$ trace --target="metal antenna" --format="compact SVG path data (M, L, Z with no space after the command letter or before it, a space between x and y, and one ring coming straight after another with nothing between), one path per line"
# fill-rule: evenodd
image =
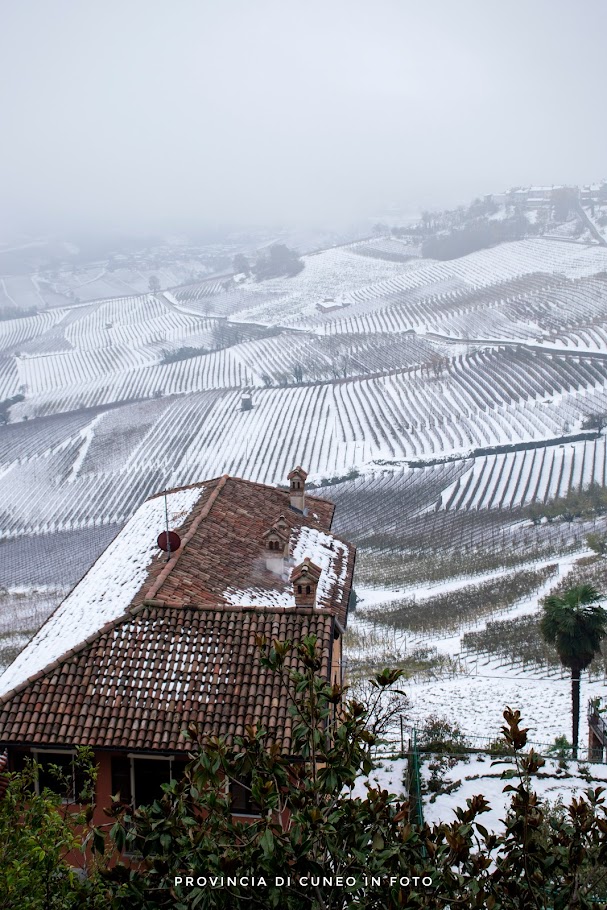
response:
M167 563L170 559L171 555L171 549L169 529L168 514L168 501L167 494L166 491L164 495L165 507L165 524L167 544Z

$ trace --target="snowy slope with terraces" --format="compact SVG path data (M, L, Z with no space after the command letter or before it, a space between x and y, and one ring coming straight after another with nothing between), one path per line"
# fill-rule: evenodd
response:
M405 300L409 295L433 298L447 292L464 292L506 282L535 273L556 274L572 279L593 275L607 269L607 248L579 245L538 238L513 242L477 252L456 260L444 262L416 259L406 263L391 262L358 255L355 246L340 248L305 257L306 268L293 278L279 278L260 284L250 282L230 294L229 310L243 320L265 323L313 327L329 325L328 332L341 324L340 310L319 315L316 304L328 301L346 307L343 318L359 314L365 303L372 303L372 308L393 306L395 294ZM190 292L185 288L176 293L180 301L186 301Z
M438 355L455 358L462 349L444 347L448 343L520 342L557 350L600 352L604 339L607 249L537 239L508 244L443 264L416 259L415 268L355 255L347 247L312 256L303 272L291 279L276 279L242 288L231 319L242 339L217 351L214 336L226 321L218 316L187 311L186 304L169 294L119 298L0 323L0 401L23 391L28 401L14 411L14 420L130 400L209 390L317 381L422 365ZM337 294L336 288L351 288L339 298L343 305L321 314L318 302ZM251 337L253 316L275 327L270 338ZM201 353L167 364L166 357L184 346ZM376 267L401 270L395 277L366 285L379 275ZM259 298L263 313L251 309L252 298ZM350 262L363 262L364 269L350 269Z
M569 430L578 430L584 415L607 408L607 361L527 352L501 348L463 356L436 378L416 368L375 377L284 388L258 389L254 394L252 411L242 411L240 391L211 391L152 400L74 415L51 418L52 436L38 432L39 420L11 424L0 435L7 442L0 450L0 533L4 536L124 521L145 495L162 486L177 486L226 472L266 483L281 483L294 462L304 461L313 479L343 475L354 465L368 472L385 461L401 463L466 456L475 450L525 441L553 440ZM530 451L526 460L518 456L526 479L533 463L545 479L533 485L522 479L511 495L513 502L550 483L556 489L558 473ZM518 458L486 455L487 475L497 487L492 497L503 504L507 492L497 494ZM460 501L463 508L476 485L460 478L457 493L446 487L445 509ZM601 457L579 455L590 465L600 474Z
M26 399L10 407L10 426L0 428L0 534L3 538L124 522L150 491L228 472L268 483L281 482L293 463L302 462L316 480L345 475L354 466L368 475L389 461L407 473L408 465L454 458L463 470L441 487L426 508L450 511L513 507L593 479L605 480L601 443L577 442L569 462L554 446L512 454L498 450L510 444L553 442L579 432L585 416L607 409L607 360L602 342L607 335L607 249L538 238L510 243L447 262L394 262L363 255L352 245L306 257L306 268L295 277L247 284L232 292L233 314L228 323L216 313L197 312L192 288L169 294L115 298L0 323L0 401L22 393ZM234 344L211 351L218 333L228 324L239 334ZM182 347L210 351L166 364L162 359ZM253 410L241 410L242 390L253 390ZM329 300L339 308L321 314L317 304ZM273 326L270 331L255 328L253 320Z
M306 267L294 277L280 277L257 283L251 279L232 291L214 294L209 305L208 284L176 289L175 296L180 303L192 305L201 300L204 308L211 306L211 312L223 315L238 315L239 320L271 325L288 323L299 318L304 311L312 316L316 311L316 305L325 302L339 303L340 299L354 290L366 288L384 280L406 275L412 266L406 263L386 261L357 255L353 248L344 246L301 257Z

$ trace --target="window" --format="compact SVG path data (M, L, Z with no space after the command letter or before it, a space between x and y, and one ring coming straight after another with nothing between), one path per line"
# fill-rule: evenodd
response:
M31 752L24 750L9 749L9 770L12 772L21 772L25 770L27 762L27 760L32 758Z
M149 805L163 796L162 785L173 779L179 780L183 775L188 758L165 756L135 755L123 753L111 757L111 796L118 796L122 803L136 807ZM144 846L138 839L125 848L125 856L142 858L141 850Z
M259 807L252 798L251 791L251 774L241 781L230 780L229 784L231 797L231 809L234 815L250 815L259 816L260 812Z
M298 594L302 594L303 590L301 583L297 586L297 590Z
M112 795L119 795L123 802L134 803L135 807L149 805L163 796L162 784L168 783L173 779L178 780L182 777L188 760L184 758L175 758L171 756L153 756L126 755L113 757L111 765L112 775Z
M24 772L33 758L32 754L29 750L9 748L9 772ZM28 789L31 793L32 788L28 783Z
M135 806L149 805L163 796L161 785L171 780L170 759L143 758L134 759Z
M127 755L122 756L114 756L111 760L111 795L119 797L120 801L124 803L132 803L131 772L131 762Z
M59 795L67 802L75 801L83 791L85 784L84 776L75 763L75 752L42 750L33 750L33 757L39 766L36 781L36 792L40 793L46 788Z
M311 587L310 585L306 585L306 593L307 595L311 594Z

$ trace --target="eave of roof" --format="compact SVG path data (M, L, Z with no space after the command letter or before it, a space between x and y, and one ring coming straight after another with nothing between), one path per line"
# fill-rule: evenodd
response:
M136 616L125 618L62 664L57 665L13 694L0 708L0 742L5 744L56 745L88 745L94 748L185 752L191 747L181 733L191 722L198 726L202 736L221 735L230 743L245 732L246 725L260 723L287 753L292 746L290 695L280 676L262 667L257 642L259 634L269 640L298 640L313 633L319 640L322 661L321 674L329 680L331 673L332 644L336 620L332 612L313 609L284 610L272 608L243 610L238 608L169 610L159 607L144 607ZM302 668L295 647L286 661L289 669Z

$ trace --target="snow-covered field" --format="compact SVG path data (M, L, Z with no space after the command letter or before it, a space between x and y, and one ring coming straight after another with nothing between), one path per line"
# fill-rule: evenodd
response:
M452 631L437 630L425 632L394 628L389 635L393 659L402 660L419 649L436 649L437 654L452 658L447 669L431 666L406 681L404 686L411 701L407 722L419 729L430 715L445 715L458 723L465 735L475 738L476 746L499 737L504 707L518 708L523 715L524 725L530 729L529 739L541 749L551 745L558 736L571 737L570 705L571 687L569 674L549 667L515 666L504 660L484 658L473 652L467 653L462 643L462 634L485 628L487 622L539 613L541 598L565 580L580 559L591 551L583 550L559 559L557 575L553 574L528 594L505 609L497 609ZM349 663L377 657L377 624L366 616L367 612L406 597L422 603L445 594L502 577L505 570L500 570L438 583L421 583L401 589L359 588L356 613L350 619L349 634L356 642L345 651ZM582 682L581 705L585 706L589 698L607 695L607 681L601 678L590 681L585 677ZM546 559L522 565L519 569L542 568L550 562Z
M473 510L493 508L510 508L534 502L544 502L567 494L569 490L587 486L592 483L607 486L606 437L602 436L597 439L521 451L514 453L492 455L476 458L469 469L458 477L442 494L442 507L448 510Z
M251 280L225 296L229 298L229 307L219 294L213 304L222 312L238 313L238 320L272 325L298 323L305 319L313 320L317 311L316 306L325 302L339 303L343 296L386 280L395 279L409 272L410 266L405 263L387 261L358 255L351 247L341 247L302 257L306 267L296 276L289 278L275 278L258 284ZM188 298L188 289L176 291L178 299L185 302Z
M240 391L210 391L156 399L77 414L11 423L0 432L0 534L32 533L126 520L143 498L159 486L176 486L227 473L267 483L280 483L294 464L305 463L312 481L346 474L353 466L368 474L387 461L405 467L407 461L468 455L478 448L528 441L551 440L579 427L585 415L607 408L607 361L590 362L495 351L465 357L438 379L416 369L373 378L254 391L252 411L242 411ZM481 458L462 476L438 489L428 508L508 507L595 478L602 481L605 471L605 448L602 440L562 450L547 449ZM29 410L28 400L13 407L14 416Z
M503 792L506 786L513 783L517 785L517 781L500 779L503 770L515 768L513 762L492 765L492 756L471 756L469 761L461 761L448 771L448 779L454 783L461 781L460 785L455 787L451 793L440 793L432 802L428 796L424 800L424 818L429 824L455 821L454 808L466 807L466 800L477 794L484 795L490 806L490 811L483 813L477 820L490 831L498 833L504 829L503 820L510 804L511 794ZM589 787L607 786L607 764L591 764L587 773L580 774L578 763L569 762L566 769L560 768L557 760L549 760L531 780L531 787L546 804L553 805L560 803L566 806L575 798L582 796ZM422 767L422 776L427 779L429 774L426 762Z
M274 338L252 342L246 338L222 350L212 350L221 314L189 307L185 289L178 299L170 293L120 297L46 311L31 317L0 322L0 400L22 391L27 401L13 412L13 419L176 393L297 381L296 364L301 366L304 382L428 364L437 356L457 357L462 349L445 350L444 341L519 341L574 352L600 350L606 283L607 249L533 239L505 245L449 262L415 261L413 265L362 257L346 247L306 257L306 268L295 277L248 284L227 295L234 299L230 317L246 332L245 323L283 328ZM171 364L162 364L163 355L185 346L210 352Z
M455 808L466 808L466 801L479 793L484 795L491 807L477 819L490 832L501 833L504 829L504 821L512 795L504 791L505 787L517 781L502 778L502 772L516 769L514 762L508 758L478 754L455 762L446 772L443 778L446 786L454 785L452 791L435 794L426 792L423 797L423 812L425 821L431 824L455 822ZM607 764L595 763L580 767L578 763L569 761L563 769L555 759L546 759L539 775L532 777L531 786L546 806L568 805L573 798L580 798L589 787L607 787ZM364 798L366 794L366 783L406 798L406 758L397 757L380 759L376 768L368 777L359 777L352 791L354 797ZM427 758L421 765L422 779L426 785L431 776Z
M450 669L431 668L401 682L410 702L405 719L405 746L432 716L445 718L459 727L470 749L483 749L501 738L504 708L509 707L522 711L522 727L528 728L528 747L545 756L557 737L571 738L571 685L569 676L561 671L543 667L522 667L495 660L480 660L462 647L462 630L449 636L392 631L392 659L401 660L416 649L435 648L438 653L453 658ZM427 789L424 796L424 818L431 823L454 820L454 808L465 807L466 799L478 793L485 794L492 809L479 820L491 831L500 831L510 798L502 791L508 782L501 779L504 763L492 767L492 756L478 754L456 761L454 767L440 770L441 791L435 795ZM481 584L503 572L466 577L433 584L418 584L405 589L358 588L357 612L350 620L350 636L356 629L358 644L345 652L350 659L365 656L360 633L369 628L366 612L387 605L406 595L420 602L475 584ZM545 766L531 784L541 798L553 803L560 800L565 804L591 786L607 785L607 764L593 763L580 773L577 763L569 762L564 770L548 757ZM560 559L558 576L552 576L530 594L508 608L466 626L465 630L484 628L487 621L537 614L541 597L567 580L585 550ZM369 776L369 782L398 794L404 791L405 760L399 757L399 730L395 726L385 755L379 757L377 769ZM584 710L588 699L607 696L607 681L603 678L583 679L581 688L580 757L586 758L587 736ZM427 784L431 776L432 755L422 761L422 777ZM355 795L365 795L364 777L356 784ZM378 654L371 645L371 657Z

